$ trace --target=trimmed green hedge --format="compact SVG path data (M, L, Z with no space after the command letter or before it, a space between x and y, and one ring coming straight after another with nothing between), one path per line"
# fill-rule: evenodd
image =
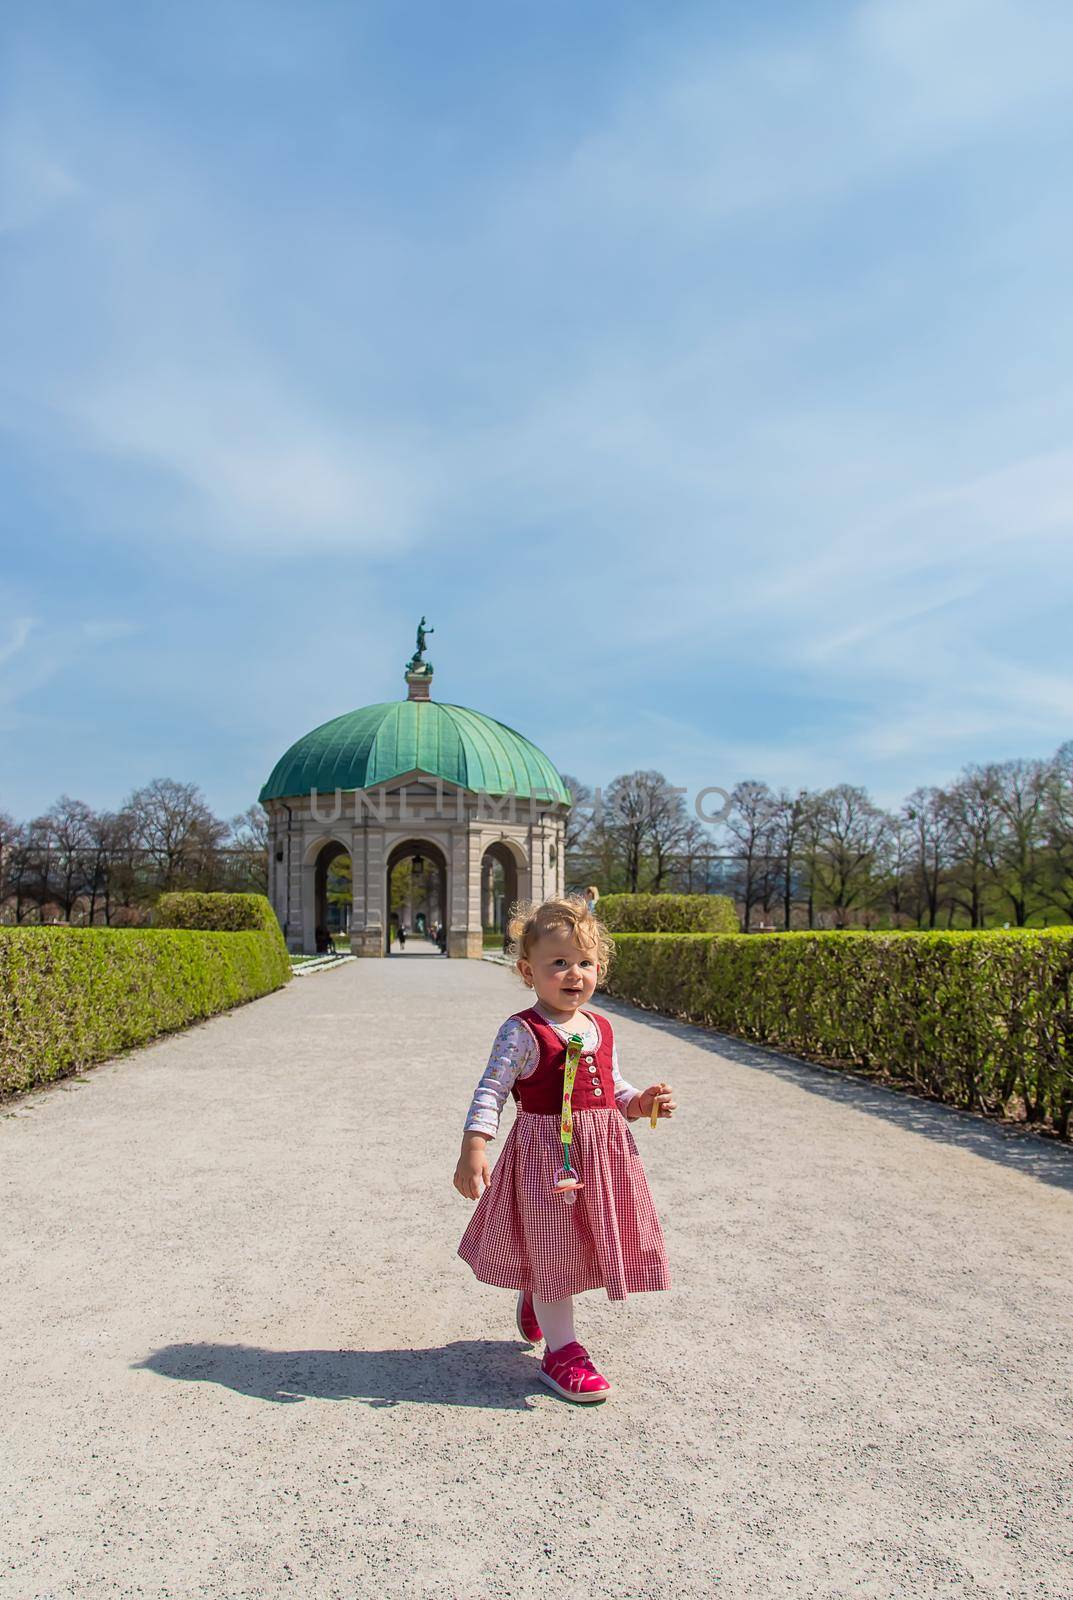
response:
M258 895L198 896L162 896L162 901L245 902L238 908L201 907L207 917L245 917L246 931L209 931L191 928L140 928L0 927L0 1098L73 1073L131 1047L277 989L291 979L290 963L277 920L266 898ZM164 915L193 915L190 905L170 906Z
M283 939L277 918L266 896L254 893L170 892L160 895L153 912L153 926L158 928L189 929L218 932L262 931L269 934L282 945Z
M739 933L740 924L732 900L724 895L696 894L621 894L608 894L597 901L597 914L612 933Z
M1049 1124L1068 1139L1073 1108L1073 929L968 932L836 932L730 936L617 934L607 992L629 1001L824 1062L873 1069L908 1082L951 1104L996 1114L1018 1099L1028 1121Z

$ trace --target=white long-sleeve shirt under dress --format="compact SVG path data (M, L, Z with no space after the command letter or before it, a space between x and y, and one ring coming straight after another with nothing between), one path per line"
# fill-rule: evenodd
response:
M497 1287L530 1291L543 1305L563 1303L585 1291L605 1287L609 1299L618 1300L634 1293L671 1287L665 1242L632 1131L626 1109L638 1091L622 1079L616 1059L612 1055L612 1089L617 1114L600 1114L590 1104L575 1116L572 1162L584 1181L575 1206L567 1205L548 1179L563 1160L558 1116L538 1114L516 1116L457 1250L480 1281ZM540 1071L540 1049L526 1024L509 1017L497 1034L488 1064L474 1095L465 1128L493 1139L498 1130L500 1113L513 1085L521 1078ZM606 1030L580 1014L568 1030L536 1008L564 1042L572 1031L581 1032L591 1050L597 1050Z
M498 1030L487 1065L473 1096L464 1130L484 1133L492 1140L496 1136L503 1107L514 1083L530 1075L539 1064L539 1047L531 1029L514 1016L507 1018ZM553 1021L540 1010L540 1014L566 1043L572 1033L580 1033L586 1049L596 1049L598 1037L597 1029L590 1020L567 1027ZM631 1099L640 1092L622 1078L618 1065L617 1046L613 1045L612 1063L615 1102L624 1117Z

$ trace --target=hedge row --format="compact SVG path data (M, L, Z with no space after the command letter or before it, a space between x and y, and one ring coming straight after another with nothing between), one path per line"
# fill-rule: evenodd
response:
M621 894L602 896L597 903L597 914L611 933L649 932L664 933L738 933L740 925L732 900L724 895L698 894Z
M283 941L277 918L267 898L262 894L248 893L171 892L160 895L153 912L154 927L221 932L259 931L268 933L282 945Z
M607 988L614 996L827 1063L879 1070L960 1107L1002 1114L1017 1100L1027 1121L1051 1125L1063 1138L1069 1138L1073 1092L1073 929L902 933L834 932L737 936L617 934Z
M210 907L212 917L246 918L247 931L225 932L185 928L140 928L0 927L0 1098L70 1074L128 1048L277 989L290 979L291 967L276 917L263 895L169 896L161 899L246 902L245 906ZM166 907L161 914L179 916L194 914L183 904Z

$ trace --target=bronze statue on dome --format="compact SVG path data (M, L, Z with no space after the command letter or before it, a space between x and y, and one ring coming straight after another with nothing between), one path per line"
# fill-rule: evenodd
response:
M426 626L426 619L423 615L417 628L417 634L416 639L417 647L414 654L406 666L406 672L425 673L432 673L432 664L423 659L426 643L427 635L436 630Z

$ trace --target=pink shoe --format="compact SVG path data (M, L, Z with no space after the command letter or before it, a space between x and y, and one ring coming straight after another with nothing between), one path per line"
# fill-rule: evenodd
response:
M531 1291L520 1291L516 1308L516 1322L521 1338L531 1344L535 1344L543 1340L543 1334L534 1310Z
M575 1340L553 1352L546 1349L538 1375L543 1382L564 1398L576 1402L602 1402L612 1391L612 1386L595 1368L583 1346Z

